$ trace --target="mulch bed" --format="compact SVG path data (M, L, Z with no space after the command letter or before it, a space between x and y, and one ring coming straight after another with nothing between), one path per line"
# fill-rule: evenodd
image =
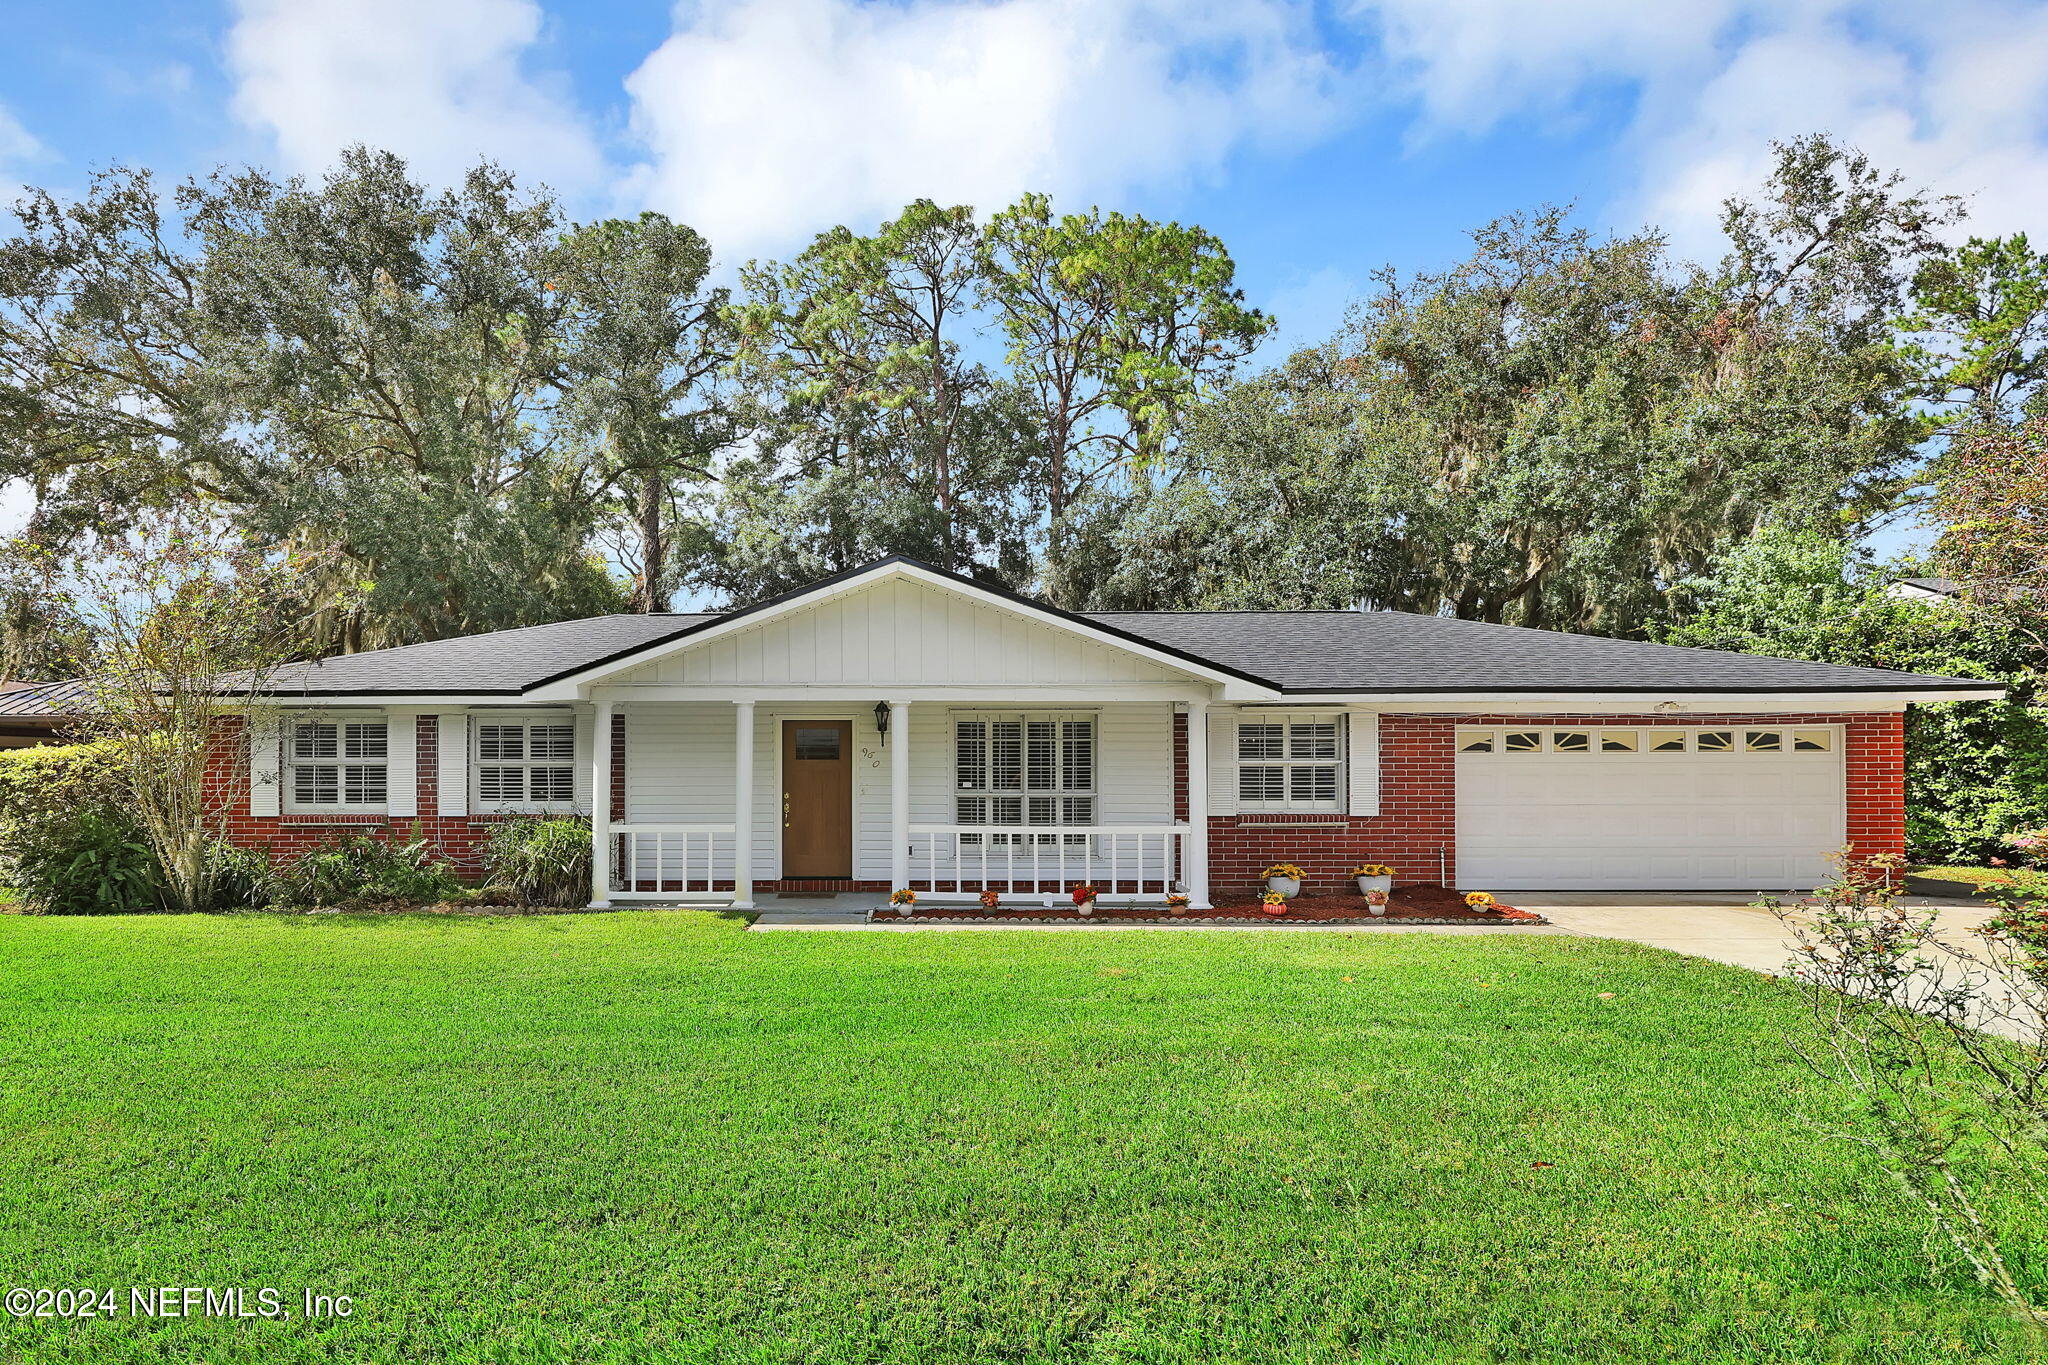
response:
M1050 907L1029 903L1007 905L990 915L974 905L925 903L904 917L892 909L876 910L871 917L877 922L983 923L987 922L1160 923L1329 923L1360 927L1379 925L1531 925L1548 923L1536 913L1502 905L1481 913L1464 905L1461 893L1435 885L1402 887L1392 892L1386 916L1372 916L1363 897L1354 891L1305 892L1289 902L1286 915L1264 914L1259 889L1220 892L1212 909L1173 916L1157 905L1124 906L1099 903L1093 917L1080 917L1068 903Z

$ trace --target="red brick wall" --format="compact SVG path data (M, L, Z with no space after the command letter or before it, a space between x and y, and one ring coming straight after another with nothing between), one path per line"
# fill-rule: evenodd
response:
M1382 715L1380 724L1381 790L1380 815L1369 817L1251 814L1211 818L1210 878L1212 894L1255 886L1264 866L1289 861L1301 865L1314 883L1327 887L1346 880L1350 868L1364 862L1389 862L1398 869L1398 884L1457 882L1454 818L1454 732L1456 725L1629 725L1841 724L1844 728L1848 837L1856 857L1904 852L1903 713L1801 713L1768 715L1458 716ZM1176 745L1177 801L1184 803L1187 776L1184 746Z
M418 816L320 814L259 816L249 814L249 758L245 723L239 717L223 720L218 758L210 767L210 803L226 811L227 837L231 842L249 846L265 846L280 855L292 858L353 835L364 834L392 841L408 841L418 836L428 839L467 876L481 873L480 852L492 826L506 817L489 815L442 816L438 814L438 716L424 715L416 719Z
M1380 717L1380 812L1377 816L1301 815L1262 813L1212 817L1210 824L1210 882L1212 895L1256 885L1264 868L1276 861L1302 865L1311 882L1326 888L1346 881L1351 868L1367 861L1393 864L1400 884L1437 883L1440 876L1455 885L1452 730L1459 721L1454 717L1387 714ZM1177 771L1186 782L1184 755L1177 759Z
M1472 716L1383 715L1379 726L1381 813L1371 817L1253 814L1211 817L1210 860L1212 892L1255 885L1264 866L1280 861L1301 863L1313 882L1326 886L1344 881L1352 865L1384 861L1398 867L1400 884L1457 882L1454 824L1454 729L1461 724L1591 725L1838 724L1844 726L1848 837L1857 856L1904 852L1903 714L1894 712L1754 715ZM438 716L417 718L417 817L311 815L255 817L248 814L248 756L241 720L224 722L220 753L210 770L216 809L225 808L231 840L296 855L354 833L408 840L416 827L467 873L480 870L477 854L497 816L438 816ZM1176 715L1173 728L1176 819L1187 816L1187 717ZM612 818L625 819L625 720L614 716ZM829 889L887 889L881 882L834 883ZM828 889L826 883L791 882L788 889ZM782 885L763 879L762 890Z

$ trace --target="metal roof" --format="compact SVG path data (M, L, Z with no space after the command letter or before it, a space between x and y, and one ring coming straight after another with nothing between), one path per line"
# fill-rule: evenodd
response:
M91 696L91 685L88 679L69 679L49 682L11 684L0 688L0 717L44 719L53 719L74 714L83 709Z

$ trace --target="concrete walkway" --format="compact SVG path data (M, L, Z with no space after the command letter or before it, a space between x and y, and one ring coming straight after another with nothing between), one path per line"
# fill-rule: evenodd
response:
M1783 926L1769 912L1748 906L1749 897L1730 893L1662 892L1506 892L1497 893L1503 902L1542 913L1561 930L1581 935L1630 941L1774 974L1782 971L1791 955ZM1901 903L1907 907L1936 909L1937 930L1951 942L1968 942L1963 931L1977 927L1989 917L1991 909L1973 901L1908 896Z

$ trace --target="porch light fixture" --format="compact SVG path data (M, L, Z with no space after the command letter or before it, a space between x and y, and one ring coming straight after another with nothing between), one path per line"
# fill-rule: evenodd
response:
M1667 715L1680 713L1682 708L1679 702L1668 700L1658 704L1655 709L1658 713Z
M884 701L876 704L874 708L874 712L877 731L882 738L887 739L890 727L891 710L888 702Z

